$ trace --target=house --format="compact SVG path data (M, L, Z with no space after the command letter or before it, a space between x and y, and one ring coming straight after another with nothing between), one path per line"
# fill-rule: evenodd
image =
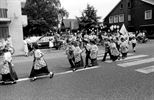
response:
M78 21L75 19L63 19L61 26L61 29L64 30L68 29L69 30L74 30L74 31L78 29L79 27Z
M154 0L121 0L111 11L104 19L104 24L108 26L109 27L114 26L114 28L119 28L124 24L126 26L127 30L131 32L142 31L146 31L148 37L154 37Z
M11 36L12 40L13 46L15 49L15 54L18 55L23 54L23 27L27 25L27 16L23 15L22 16L21 8L25 6L26 0L0 0L0 39L4 39L9 35Z

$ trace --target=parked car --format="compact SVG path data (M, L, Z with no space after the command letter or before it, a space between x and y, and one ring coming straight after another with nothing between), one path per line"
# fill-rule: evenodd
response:
M46 37L41 37L35 42L38 44L38 48L41 49L45 49L49 48L49 39L54 38L53 36L44 36Z

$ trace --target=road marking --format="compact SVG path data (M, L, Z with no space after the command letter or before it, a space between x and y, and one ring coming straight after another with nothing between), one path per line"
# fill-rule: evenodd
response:
M110 63L113 62L112 60L108 60L104 62ZM135 54L132 53L128 53L128 56L131 56ZM96 60L102 60L104 58L100 57ZM108 54L106 58L107 59L109 59L110 58ZM126 60L130 58L129 57L127 57ZM120 61L122 60L118 60L116 61ZM143 55L142 54L142 56L143 56ZM144 54L144 56L145 56L145 55ZM147 56L147 55L146 54L146 56ZM131 57L131 59L132 59L132 58Z
M92 66L94 67L90 67L76 70L75 72L79 72L87 70L99 68L101 66ZM71 70L69 71L57 73L54 74L54 76L67 74L71 73L75 73ZM17 82L27 81L31 79L29 78L20 78L22 79L18 79Z
M119 64L117 65L123 67L128 67L136 65L140 65L146 63L154 62L154 58L147 58L149 59L145 59L136 61L130 62Z
M124 61L132 59L140 58L145 57L149 56L147 55L137 55L135 56L130 56L124 59L116 60L117 61ZM105 62L110 63L114 62L110 60L109 61L105 61Z
M30 78L20 78L22 79L18 79L17 82L20 82L30 80Z
M150 66L148 67L137 69L134 71L140 72L146 74L148 74L154 72L154 66Z

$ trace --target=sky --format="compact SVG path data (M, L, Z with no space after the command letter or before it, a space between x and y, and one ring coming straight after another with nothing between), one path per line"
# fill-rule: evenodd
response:
M89 4L92 6L94 6L94 7L97 11L97 15L101 17L103 20L109 12L117 5L120 0L60 0L62 7L66 9L69 13L69 18L75 18L77 17L75 16L80 17L83 10L86 9L88 3Z

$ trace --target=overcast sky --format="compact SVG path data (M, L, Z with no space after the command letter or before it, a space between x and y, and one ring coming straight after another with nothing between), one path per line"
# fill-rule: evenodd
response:
M92 5L97 11L97 15L101 17L102 17L102 19L113 9L120 0L60 0L61 2L62 7L64 7L69 13L69 18L75 18L75 16L76 16L80 17L81 16L81 12L85 9L86 9L87 5L88 4Z

